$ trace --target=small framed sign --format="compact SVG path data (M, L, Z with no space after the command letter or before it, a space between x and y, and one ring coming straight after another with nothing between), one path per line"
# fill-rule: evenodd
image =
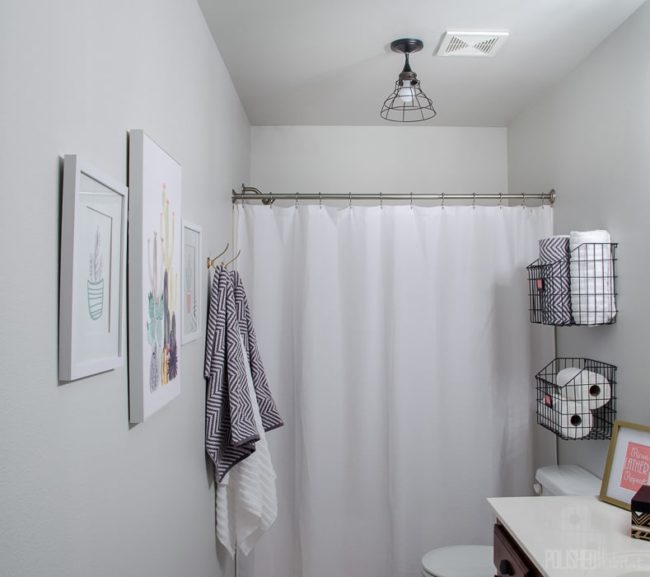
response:
M202 282L201 227L183 219L183 227L182 240L183 244L182 265L183 269L182 280L182 312L181 316L182 326L182 345L186 344L199 338L201 331L201 286Z
M630 503L632 498L641 486L650 484L650 426L646 426L623 421L615 421L601 487L600 500L630 511Z

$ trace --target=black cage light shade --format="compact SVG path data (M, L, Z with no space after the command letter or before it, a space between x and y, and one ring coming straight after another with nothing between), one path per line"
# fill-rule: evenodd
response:
M417 122L427 120L437 116L432 101L421 89L417 74L411 70L409 59L410 53L420 51L423 47L422 40L405 38L396 40L391 43L391 49L395 52L403 53L405 57L405 63L396 83L393 91L384 102L380 114L385 120L397 122Z

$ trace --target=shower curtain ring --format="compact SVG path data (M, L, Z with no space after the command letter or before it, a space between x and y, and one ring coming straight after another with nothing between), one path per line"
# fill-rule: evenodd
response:
M476 193L474 192L472 196L472 208L475 209L476 207Z
M499 208L502 209L502 201L503 193L499 193Z
M322 209L322 193L320 192L318 193L319 197L319 209Z
M526 207L525 193L522 193L522 209L525 209Z
M412 211L413 207L413 194L411 191L410 196L410 208Z
M351 192L349 192L349 207L351 210L352 206L352 203Z
M379 194L380 202L380 209L383 209L383 199L381 191Z
M299 204L298 197L299 193L297 192L296 191L295 198L295 208L298 209Z
M441 195L441 209L444 209L445 207L445 195L444 191Z

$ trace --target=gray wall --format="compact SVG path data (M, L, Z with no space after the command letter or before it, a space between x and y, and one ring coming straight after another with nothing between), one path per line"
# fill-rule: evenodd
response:
M250 183L266 192L380 193L492 193L507 192L507 130L502 128L433 127L389 126L372 127L352 126L284 126L278 127L256 126L252 127Z
M619 367L619 418L650 425L649 333L650 309L650 269L647 264L650 244L650 85L650 3L646 3L604 42L572 73L520 115L509 128L509 185L511 190L557 189L559 196L555 211L555 233L562 234L573 230L608 229L619 246L619 313L616 325L595 328L575 327L557 329L558 356L585 356L612 363ZM601 477L608 443L604 441L576 441L560 443L560 461L581 464Z
M127 129L142 128L183 166L183 216L203 226L204 252L216 253L231 237L230 189L248 177L249 124L196 0L62 0L55 2L3 0L0 6L0 192L0 254L3 265L0 302L0 576L100 577L131 576L146 577L213 576L225 573L217 561L213 523L213 494L203 452L204 383L202 377L203 339L183 347L182 395L144 424L129 428L126 368L60 386L57 379L57 329L60 196L60 155L74 152L106 174L127 183Z

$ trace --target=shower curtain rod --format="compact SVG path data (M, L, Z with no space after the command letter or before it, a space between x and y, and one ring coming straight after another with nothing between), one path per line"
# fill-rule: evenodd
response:
M293 200L297 202L307 200L346 200L350 202L354 200L377 200L381 201L388 200L403 201L438 200L443 203L447 200L470 200L474 202L478 200L498 200L500 203L505 200L517 200L525 204L527 200L535 200L548 201L552 206L556 199L556 192L553 188L547 193L534 194L528 193L515 194L511 193L500 194L448 194L444 193L430 194L397 193L375 194L310 193L305 194L297 193L262 193L258 188L242 185L242 191L238 193L233 188L232 193L232 202L245 201L260 201L266 205L270 205L276 200Z

